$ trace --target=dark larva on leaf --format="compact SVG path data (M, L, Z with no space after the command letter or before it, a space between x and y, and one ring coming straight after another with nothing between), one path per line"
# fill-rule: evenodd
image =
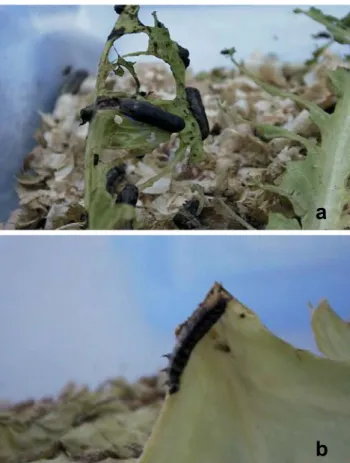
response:
M84 125L86 123L91 121L94 115L95 110L95 106L94 105L90 105L86 107L81 109L80 112L80 117L81 121L80 125Z
M114 5L114 11L119 15L124 11L125 7L125 5Z
M124 180L126 172L125 165L121 165L110 169L107 173L106 176L106 188L107 192L111 194L112 197L116 194L118 185Z
M227 304L227 300L221 297L215 305L207 310L204 306L200 306L190 319L188 321L187 325L183 327L179 335L177 344L169 359L168 375L169 391L169 395L179 391L181 376L188 362L192 352L197 344L208 332L215 324L225 312Z
M187 69L190 63L189 55L189 51L176 42L177 48L178 46L179 55L186 69Z
M197 217L198 212L200 204L198 199L194 198L185 202L174 216L173 219L174 224L180 229L188 230L189 229L201 229L202 227L200 221Z
M97 166L99 162L99 156L96 152L93 156L93 166Z
M174 215L173 219L173 223L181 230L196 230L201 229L203 228L199 219L195 217L188 214L187 215L179 211Z
M119 101L119 111L124 114L139 122L145 123L171 133L175 133L179 132L185 128L185 122L183 118L168 112L148 102L142 101L138 101L134 99L122 98Z
M179 391L179 384L175 382L176 383L169 384L169 394L173 394Z
M202 100L201 95L198 89L193 87L186 87L186 95L189 106L190 109L199 126L201 133L203 141L208 137L210 130L209 125L204 106Z
M127 184L117 196L116 201L117 204L127 204L132 206L136 206L139 194L139 191L136 185L131 184Z
M101 109L118 109L119 107L120 102L120 98L116 97L111 97L103 95L101 95L96 98L95 105L96 105L96 109L100 110Z
M190 322L187 330L184 336L185 338L182 343L186 345L186 339L193 341L191 344L197 344L205 335L220 318L226 310L227 300L221 299L216 305L207 312L203 312L199 311L197 317L193 319L193 322Z

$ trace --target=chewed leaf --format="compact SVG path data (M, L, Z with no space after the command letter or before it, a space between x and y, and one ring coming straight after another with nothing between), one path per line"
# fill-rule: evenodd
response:
M326 445L327 452L322 451L324 462L347 462L350 449L349 435L350 423L350 364L318 357L307 351L296 349L273 334L263 325L255 314L216 283L214 289L228 302L224 313L205 336L195 346L182 374L180 387L176 394L168 395L139 463L191 463L195 462L208 463L319 463L320 457L317 453L317 445Z
M329 358L332 359L342 361L350 361L350 324L341 319L332 309L326 300L322 300L312 314L312 326L316 343L319 350Z
M82 121L90 123L86 150L85 189L85 206L89 213L89 229L119 229L125 221L129 222L129 216L115 199L121 191L115 191L115 197L111 198L105 187L103 179L108 171L136 155L140 158L158 148L161 144L169 141L171 134L178 133L179 146L173 159L161 173L138 186L140 193L166 175L171 173L176 164L184 159L187 151L189 163L194 163L202 160L204 155L203 146L203 127L199 125L203 118L198 121L198 114L193 112L185 88L185 71L189 63L189 51L171 39L168 29L159 20L153 11L154 26L145 26L138 17L140 7L135 4L117 8L119 16L108 38L100 60L96 86L96 102L82 112ZM168 64L176 84L176 95L173 100L154 98L147 102L149 95L145 95L140 92L140 82L133 62L126 58L141 55L153 56ZM147 50L120 55L113 63L109 59L109 55L115 41L123 36L136 33L145 33L149 38ZM130 73L135 83L135 94L131 95L124 92L109 89L106 83L109 74L122 75L125 69ZM93 163L97 153L101 162ZM110 157L113 150L115 157ZM132 179L125 179L130 184Z

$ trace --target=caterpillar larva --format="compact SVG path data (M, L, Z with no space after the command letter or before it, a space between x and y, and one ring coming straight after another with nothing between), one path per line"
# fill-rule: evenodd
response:
M173 394L179 391L180 387L180 380L183 372L189 360L191 353L197 344L208 332L215 324L225 312L228 300L220 294L217 285L211 292L205 300L185 323L181 325L178 331L178 341L171 355L167 355L169 361L169 365L167 369L168 377L168 387L169 394Z
M115 109L136 121L150 125L171 133L175 133L179 132L185 128L185 122L183 118L169 112L146 101L141 101L134 98L107 97L101 96L96 99L96 108L100 110L103 109Z
M202 100L201 95L198 89L193 87L187 87L185 90L188 103L193 116L196 120L199 126L202 136L202 140L204 140L208 137L210 130L209 125L204 106Z

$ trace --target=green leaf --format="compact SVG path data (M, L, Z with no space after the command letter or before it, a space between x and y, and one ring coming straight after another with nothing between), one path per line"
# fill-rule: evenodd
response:
M120 13L101 55L96 86L96 97L120 98L133 97L141 101L148 100L139 94L140 84L133 62L127 60L126 57L146 55L157 57L169 65L176 84L176 96L174 100L151 99L152 104L184 119L186 126L178 135L180 142L179 147L175 155L176 163L172 163L157 176L138 186L141 191L150 186L159 178L172 170L177 162L182 161L188 148L190 164L201 161L204 155L202 138L199 126L189 107L185 90L185 66L181 56L183 52L175 41L171 39L168 29L158 20L154 11L154 26L146 26L141 23L138 16L140 6L127 4ZM86 150L85 171L85 206L88 212L90 229L119 229L129 216L106 190L105 181L106 174L110 169L123 163L126 157L137 156L149 153L163 143L170 139L170 133L149 124L142 124L124 116L116 109L100 109L95 111L93 119L90 123ZM141 33L146 33L149 39L147 50L130 53L124 56L118 56L116 61L110 62L108 57L115 39L128 34ZM134 79L136 87L136 95L131 95L110 90L106 86L106 80L111 71L121 76L124 69L128 70ZM97 165L92 161L97 153L101 161ZM115 121L115 116L119 116L119 125Z
M208 302L217 289L228 302L224 314L195 346L184 370L180 375L180 385L178 393L167 394L160 415L138 463L214 463L319 463L321 457L317 455L317 443L326 445L327 453L322 460L329 462L346 462L349 454L350 404L350 363L319 357L306 350L298 349L276 336L265 327L254 312L232 296L219 285L215 285L194 315L184 325L198 319L203 306L209 311Z
M312 53L312 58L305 61L305 63L307 66L311 66L315 65L318 61L318 58L324 53L326 49L328 49L333 42L333 40L331 40L324 45L315 49Z
M303 144L307 150L307 155L304 161L289 161L279 187L263 185L263 187L286 197L291 201L296 215L301 219L302 229L311 230L339 230L342 226L342 213L344 205L350 200L350 196L346 186L350 171L350 74L345 68L339 68L334 71L330 72L330 77L339 95L339 99L333 114L328 114L317 105L304 99L299 96L266 83L235 61L232 55L231 60L243 73L247 75L266 91L273 95L291 99L309 110L311 119L317 124L321 132L321 143L318 145L298 135L277 127L265 126L260 127L265 137L282 137L295 140ZM292 222L281 220L280 216L274 218L273 222L268 224L269 229L273 226L290 228ZM320 209L325 209L326 219L318 218Z
M316 343L319 350L329 358L341 361L350 361L350 324L346 322L338 316L330 306L326 300L323 300L312 313L312 319L311 321Z
M114 70L114 74L119 77L123 77L123 76L125 72L123 68L119 66Z
M312 6L309 10L305 10L298 8L294 9L295 14L304 14L308 16L317 22L324 25L333 37L336 42L343 44L350 44L350 33L348 21L348 15L342 20L330 15L326 15L319 9Z
M267 226L266 227L267 230L301 230L299 222L295 219L286 217L280 213L271 213L269 216L269 221Z

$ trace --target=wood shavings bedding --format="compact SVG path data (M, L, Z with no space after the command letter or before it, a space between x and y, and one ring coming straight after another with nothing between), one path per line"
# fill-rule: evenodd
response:
M269 211L289 208L273 193L264 191L257 186L257 182L277 184L287 162L305 158L305 149L297 142L279 138L271 140L263 139L254 128L254 124L266 123L284 127L308 138L318 140L319 129L311 121L307 110L300 108L291 99L272 96L261 89L253 80L235 70L222 68L195 75L187 71L187 85L197 88L201 93L209 124L210 134L204 143L205 160L189 168L185 161L177 166L171 175L161 178L139 196L136 206L138 229L240 229L249 227L259 229L265 228ZM75 94L65 93L60 95L51 114L41 114L41 124L35 135L38 144L25 159L22 170L18 175L16 188L19 198L19 208L13 212L7 222L0 225L1 229L85 229L86 215L84 207L84 156L88 125L80 125L80 110L93 102L95 77L87 76ZM325 72L339 65L348 66L326 50L318 63L312 67L282 63L275 57L254 53L245 63L245 67L265 81L300 95L332 112L336 99ZM172 159L177 146L178 134L173 134L169 142L163 144L140 160L136 158L128 161L126 168L137 186L155 175ZM136 67L143 91L165 99L172 99L175 94L174 80L165 67L158 64L140 64ZM126 74L122 77L110 77L107 82L111 89L133 93L136 87L132 78Z

